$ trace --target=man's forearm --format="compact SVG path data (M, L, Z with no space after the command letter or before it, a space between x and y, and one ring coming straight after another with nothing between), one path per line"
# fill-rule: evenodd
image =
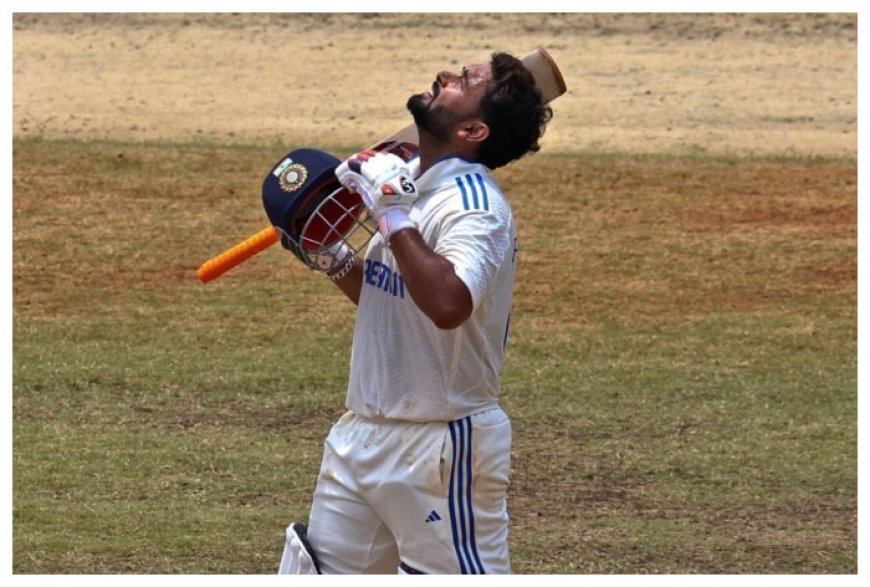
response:
M430 249L416 229L406 229L393 234L390 240L390 247L401 271L406 289L415 303L439 328L450 329L458 327L470 316L473 306L471 295L467 287L457 276L452 263Z
M358 257L354 261L353 266L349 272L341 278L334 281L339 288L355 305L358 305L361 291L363 275L363 260Z

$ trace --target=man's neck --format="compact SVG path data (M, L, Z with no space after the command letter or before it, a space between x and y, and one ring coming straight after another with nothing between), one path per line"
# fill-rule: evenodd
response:
M440 160L447 157L456 156L462 157L468 159L474 159L474 152L467 152L470 148L466 145L457 145L451 142L445 142L438 139L432 135L418 128L419 142L420 166L420 174L425 172Z

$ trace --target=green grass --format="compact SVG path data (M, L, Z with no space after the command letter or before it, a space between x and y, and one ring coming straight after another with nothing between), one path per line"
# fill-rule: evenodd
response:
M514 570L521 573L857 573L857 226L856 165L848 161L585 155L537 155L499 173L520 223L521 261L502 400L514 423L513 479L510 491L511 539ZM15 141L13 188L13 572L22 573L274 573L287 522L306 517L328 426L341 414L354 313L336 289L275 246L206 286L194 278L198 264L267 225L258 197L262 175L284 152L280 147Z

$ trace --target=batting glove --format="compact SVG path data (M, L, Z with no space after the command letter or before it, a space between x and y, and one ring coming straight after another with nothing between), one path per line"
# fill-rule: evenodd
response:
M372 216L376 219L380 231L387 241L394 233L407 228L416 228L415 223L409 219L410 208L419 195L411 174L405 161L398 156L390 153L363 151L352 156L338 166L335 173L340 183L350 190L359 193Z

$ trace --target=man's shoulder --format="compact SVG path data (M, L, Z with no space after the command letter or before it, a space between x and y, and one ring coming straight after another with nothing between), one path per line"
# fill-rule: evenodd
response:
M418 184L423 190L441 187L455 183L455 178L464 176L469 174L484 177L494 183L489 170L482 164L459 157L447 157L438 161L417 179Z
M457 157L452 157L441 160L434 165L418 181L418 186L422 193L448 192L458 194L464 203L467 210L476 209L486 210L493 198L502 198L501 188L484 165Z
M462 218L473 219L477 223L500 225L509 220L512 215L510 204L494 183L485 175L473 171L468 173L451 174L441 187L424 194L419 201L421 211L432 221L440 222L449 218L456 220Z

